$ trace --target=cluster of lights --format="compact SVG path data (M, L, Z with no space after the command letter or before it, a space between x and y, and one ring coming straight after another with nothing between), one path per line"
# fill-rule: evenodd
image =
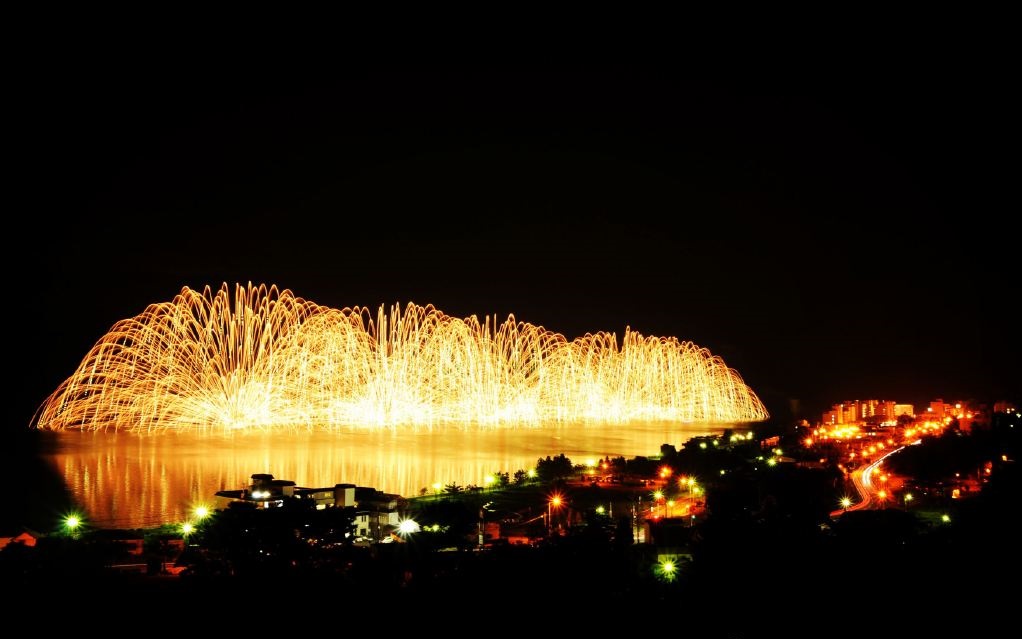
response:
M864 433L858 425L845 424L837 426L828 427L824 426L814 429L813 434L802 441L805 447L810 448L817 444L822 444L830 442L846 442L850 441L868 439L870 443L862 445L858 450L850 451L848 455L850 459L868 457L886 452L887 447L897 445L894 437ZM905 428L902 432L900 437L905 443L914 444L920 443L922 437L938 435L942 433L950 418L943 421L926 420Z
M211 512L207 506L203 505L199 505L193 510L194 517L194 521L186 521L181 524L180 529L183 535L187 537L196 531L197 523L195 522L200 522L210 516Z
M703 348L676 338L646 337L627 328L621 342L614 333L597 332L570 341L562 335L509 317L501 323L494 317L460 319L447 316L432 306L380 307L376 313L357 307L339 310L315 304L272 286L237 286L233 294L225 283L219 290L195 291L186 287L170 302L152 304L137 316L117 322L90 350L76 371L43 402L31 421L40 429L127 430L138 432L288 428L462 425L494 426L551 423L624 423L655 420L681 422L734 423L767 419L766 408L737 372Z

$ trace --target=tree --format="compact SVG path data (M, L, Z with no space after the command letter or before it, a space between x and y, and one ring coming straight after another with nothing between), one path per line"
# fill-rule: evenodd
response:
M537 462L536 471L539 478L543 481L550 481L567 478L572 476L574 468L569 458L562 453L555 457L540 458Z

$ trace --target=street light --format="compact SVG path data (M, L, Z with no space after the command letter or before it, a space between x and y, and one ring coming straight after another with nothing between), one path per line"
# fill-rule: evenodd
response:
M847 510L852 504L852 501L848 496L841 498L840 503L843 509Z
M669 559L664 559L656 564L655 569L656 574L664 581L669 582L673 581L676 575L677 570L677 566L673 560Z
M558 494L553 494L548 501L547 518L548 532L552 531L552 509L559 509L562 504L562 497Z
M63 527L66 533L70 536L77 538L79 530L83 524L83 521L80 515L73 513L66 515L63 521Z
M420 531L420 525L412 519L402 519L398 525L398 532L403 538L409 535Z

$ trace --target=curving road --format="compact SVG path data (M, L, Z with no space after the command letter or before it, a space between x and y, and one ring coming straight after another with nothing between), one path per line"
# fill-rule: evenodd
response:
M875 491L872 481L872 475L886 458L902 450L905 446L901 446L888 452L870 464L851 473L851 480L859 496L859 501L846 508L837 509L830 513L830 518L836 518L848 511L852 511L869 509L872 505Z

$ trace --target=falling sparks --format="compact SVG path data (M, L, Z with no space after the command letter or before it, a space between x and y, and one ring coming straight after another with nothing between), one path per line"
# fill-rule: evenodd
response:
M621 424L643 420L722 423L761 421L769 416L762 403L733 369L701 347L673 338L646 337L627 328L620 346L614 333L598 332L569 341L560 334L509 317L499 324L496 317L457 319L430 306L380 307L375 314L361 306L339 310L315 304L272 286L236 286L233 294L226 283L214 292L209 286L201 293L186 287L171 301L151 305L134 318L119 321L93 346L76 371L45 400L32 420L39 429L125 430L146 433L170 431L227 431L242 429L468 425L491 427L561 423Z

